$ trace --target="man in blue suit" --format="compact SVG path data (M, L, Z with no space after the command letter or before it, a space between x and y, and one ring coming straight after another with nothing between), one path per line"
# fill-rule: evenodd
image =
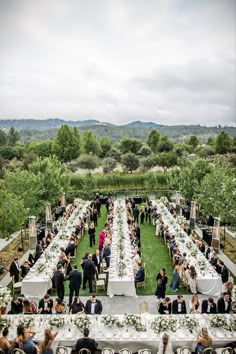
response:
M81 274L82 273L78 271L76 263L73 267L74 268L69 274L68 279L70 282L69 287L70 291L69 296L69 306L71 306L73 298L74 293L76 295L74 296L79 296L79 292L81 285L82 278Z

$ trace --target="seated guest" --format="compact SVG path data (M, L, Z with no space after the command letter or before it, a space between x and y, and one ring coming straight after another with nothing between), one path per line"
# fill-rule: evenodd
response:
M60 298L56 298L53 303L52 312L54 314L64 314L65 312L65 306L62 302Z
M194 267L195 266L190 266L190 269L186 271L186 274L187 284L190 289L191 292L195 294L197 293L197 280L196 282L197 275L196 271Z
M88 314L101 314L102 312L102 304L100 300L96 299L96 295L95 294L91 294L89 300L87 300L85 307L85 313Z
M35 263L34 258L31 252L28 257L28 263L30 267L34 267L33 266Z
M223 314L224 313L229 313L231 309L231 301L229 295L229 293L225 292L222 297L218 300L217 304L218 312L219 313Z
M15 344L15 342L11 343L10 342L7 337L9 333L9 331L7 327L4 327L2 333L2 337L0 337L0 347L4 352L6 354L10 354Z
M27 260L26 259L20 267L21 271L21 275L23 279L24 278L30 270L30 267Z
M186 307L185 300L184 300L182 295L178 295L176 300L173 301L172 308L172 314L186 314L187 312Z
M68 244L66 249L65 251L65 255L67 256L74 257L75 253L76 246L74 241L72 240L70 240L69 244Z
M110 245L111 247L110 243L104 248L103 253L103 257L105 260L106 264L106 268L109 268L110 264L110 258L111 252Z
M171 314L171 299L169 297L165 297L160 303L159 305L158 312L163 315L164 314Z
M195 313L201 313L200 309L201 309L200 303L198 298L197 294L194 294L191 299L190 302L190 313L194 314Z
M14 294L13 300L11 302L11 308L9 312L9 314L19 314L23 312L23 303L21 298L19 298L15 295Z
M216 308L216 304L214 302L213 298L209 298L202 301L202 309L201 313L203 314L204 313L211 314L215 314L217 313Z
M43 354L53 354L53 349L52 351L51 346L55 338L58 333L58 331L57 331L54 333L52 333L50 329L45 329L44 334L44 339L40 344L40 353Z
M143 282L145 278L145 273L144 269L141 262L140 264L139 262L139 268L136 274L135 279L135 284L139 282Z
M33 314L34 312L32 307L29 301L30 300L24 299L23 302L23 314Z
M207 328L203 327L199 333L198 334L196 341L197 341L197 345L195 349L195 353L197 354L201 354L204 350L210 347L211 347L212 343L212 338L209 336Z
M227 281L227 282L223 284L222 289L222 295L224 292L228 292L230 296L231 299L231 293L233 289L233 283L231 281Z
M35 354L39 352L39 349L37 345L33 339L34 334L36 334L36 332L28 329L25 329L23 325L19 325L17 328L17 338L16 342L17 342L20 349L21 347L25 354Z
M209 261L213 267L216 267L217 263L217 256L215 252L213 251L212 253Z
M78 313L80 314L84 312L85 311L85 307L84 304L83 304L78 296L75 296L74 300L70 308L70 314L74 314Z
M50 297L50 295L46 294L45 293L43 300L42 298L39 302L38 308L38 312L42 314L52 314L53 302L53 301Z
M90 350L91 354L95 354L96 348L97 348L97 344L95 340L90 338L89 337L89 330L90 329L86 328L84 330L84 337L79 339L76 344L76 349L77 353L82 349L86 349Z
M168 334L164 333L163 333L159 348L157 354L174 354L172 347L172 345L169 338Z
M221 262L220 259L217 259L216 266L215 264L215 269L218 274L221 274L222 268Z

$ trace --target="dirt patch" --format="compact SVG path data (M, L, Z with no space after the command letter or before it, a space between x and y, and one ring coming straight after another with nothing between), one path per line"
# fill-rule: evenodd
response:
M221 235L221 244L224 245L224 249L222 249L223 253L234 263L236 263L236 239L235 239L229 235L230 234L225 233L225 241L224 238L224 233L222 230Z
M26 251L28 251L29 247L28 236L24 234L24 231L21 236L20 232L18 237L17 237L3 249L0 253L0 263L4 268L4 273L0 274L0 281L3 279L9 270L10 265L14 257L17 256L20 258L23 256ZM18 249L23 247L23 251L18 251ZM22 245L22 244L22 239L24 243L24 245Z

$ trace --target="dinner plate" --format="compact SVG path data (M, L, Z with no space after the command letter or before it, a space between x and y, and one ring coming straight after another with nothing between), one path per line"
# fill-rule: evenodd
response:
M105 336L107 339L111 339L113 336L113 334L109 332L105 334Z
M218 332L215 333L215 336L218 338L222 339L226 336L224 334L218 331Z
M230 339L233 337L232 334L233 333L227 333L226 336L229 340Z

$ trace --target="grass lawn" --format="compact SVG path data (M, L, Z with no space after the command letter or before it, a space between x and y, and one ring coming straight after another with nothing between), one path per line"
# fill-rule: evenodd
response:
M171 292L169 285L171 281L172 277L172 270L171 259L169 255L167 247L164 244L155 234L155 228L152 224L144 223L144 225L140 225L141 233L141 242L142 260L145 264L146 276L146 284L145 289L143 288L137 289L137 295L154 295L156 288L156 276L162 266L165 268L167 273L168 279L166 294L176 294L181 293L185 294L186 292L184 288L182 288L175 293ZM98 235L103 228L106 218L106 210L105 206L102 206L101 213L101 217L98 218L98 225L96 228L96 245L92 248L89 247L89 240L87 234L83 236L79 243L77 247L77 254L75 262L78 264L78 269L82 271L80 264L81 259L87 251L94 253L98 245ZM88 288L85 290L81 290L79 295L84 296L89 295L89 290ZM68 293L68 282L65 282L65 289L67 295ZM98 295L106 295L105 292L100 290Z

